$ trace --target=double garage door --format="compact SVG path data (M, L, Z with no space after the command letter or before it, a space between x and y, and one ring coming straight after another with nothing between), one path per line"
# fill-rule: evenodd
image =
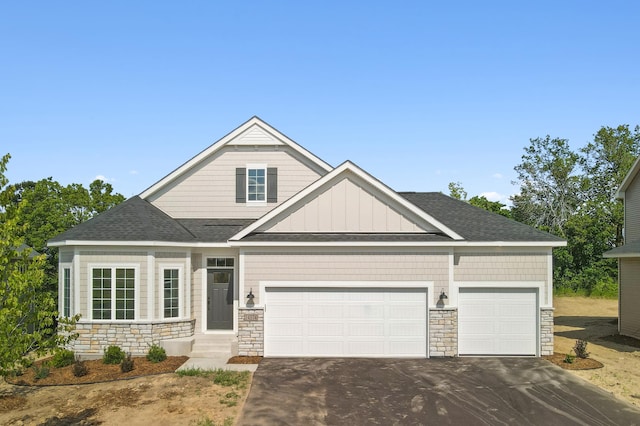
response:
M266 287L265 334L265 356L402 357L426 357L427 345L427 288L290 288Z
M427 357L428 324L427 288L346 288L266 287L266 297L264 354L269 356L394 357ZM458 350L460 355L500 355L537 356L538 338L538 294L535 289L461 288L458 297Z

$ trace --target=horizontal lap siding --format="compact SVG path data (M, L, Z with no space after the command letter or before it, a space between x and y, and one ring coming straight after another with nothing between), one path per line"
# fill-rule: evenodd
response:
M631 336L640 339L640 309L637 308L640 301L640 259L620 258L620 265L620 333L624 335Z
M484 253L467 253L465 254L455 254L454 259L454 281L461 282L479 282L486 281L490 282L503 281L516 282L520 281L535 282L548 282L548 255L539 253L490 254ZM541 300L546 300L546 294L541 294Z
M182 218L258 218L318 179L320 175L295 157L290 148L282 147L275 151L273 147L256 148L252 147L226 147L217 153L208 161L195 167L176 181L168 185L161 191L147 198L151 203L173 217ZM236 167L246 167L249 164L261 164L278 169L278 203L267 203L248 206L244 203L236 203Z
M398 281L433 281L436 289L448 289L448 254L400 253L370 253L362 252L338 254L332 253L319 253L305 254L290 252L277 254L269 253L245 254L245 289L258 289L260 281L381 281L389 282ZM256 298L255 303L261 303Z
M639 174L634 179L625 192L625 240L628 242L634 242L640 240L640 181Z

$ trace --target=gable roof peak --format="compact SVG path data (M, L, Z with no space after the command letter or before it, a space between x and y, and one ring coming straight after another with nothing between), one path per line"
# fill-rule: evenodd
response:
M175 180L192 168L224 147L231 144L240 136L255 126L257 126L272 137L274 141L273 145L286 145L302 156L306 158L322 170L328 172L333 169L330 165L298 144L281 132L255 115L248 120L199 153L151 186L142 192L139 196L144 200Z

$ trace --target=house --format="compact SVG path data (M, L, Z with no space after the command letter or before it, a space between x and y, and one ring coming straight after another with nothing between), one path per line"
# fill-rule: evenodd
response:
M133 353L144 353L152 342L162 344L169 353L205 356L221 352L228 354L277 356L408 357L475 355L545 355L553 352L552 249L566 243L561 239L438 193L396 192L349 160L334 168L255 116L135 197L53 238L48 245L59 248L61 311L82 314L73 350L86 355L100 355L107 345L116 344Z
M619 278L619 311L618 330L620 334L640 339L640 312L638 308L640 301L640 156L636 161L623 181L616 196L624 202L624 245L613 249L605 253L603 257L618 258Z

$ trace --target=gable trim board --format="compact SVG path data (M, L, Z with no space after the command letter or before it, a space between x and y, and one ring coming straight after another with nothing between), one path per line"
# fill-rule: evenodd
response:
M253 232L258 231L263 228L269 228L279 216L289 213L308 197L333 181L335 181L347 173L351 173L373 187L387 198L401 207L413 216L423 221L423 226L434 227L438 230L454 240L463 240L463 238L454 231L432 217L426 212L408 201L361 169L351 162L347 161L335 169L283 203L244 229L234 236L230 238L230 242L240 240Z
M333 169L331 166L280 132L257 117L255 116L250 119L195 156L153 185L141 193L140 197L144 199L155 193L160 189L178 178L192 168L212 155L226 145L233 145L233 141L241 135L256 126L266 132L274 138L275 142L266 145L285 145L290 147L296 152L309 160L321 170L328 172ZM265 145L263 144L247 143L237 145Z
M225 351L243 355L266 355L347 356L456 356L465 335L459 333L458 314L464 323L466 311L460 312L460 294L489 294L502 297L506 294L535 293L538 313L535 319L537 331L528 335L529 345L535 338L537 355L547 353L552 336L545 335L542 349L540 310L551 309L552 267L550 260L552 248L567 245L563 240L438 193L398 193L348 160L334 169L261 120L253 117L137 196L52 239L48 245L61 248L61 264L71 265L73 308L81 308L84 318L91 318L92 301L89 263L114 267L124 263L137 265L134 321L81 321L80 349L99 355L107 344L118 344L130 352L141 353L152 343L172 344L172 339L187 339L181 348L216 346L209 343L223 336ZM234 257L233 299L226 300L229 316L225 318L225 328L208 329L207 318L207 259L211 257ZM179 318L163 318L163 266L179 270ZM264 165L266 175L265 202L246 203L246 167ZM307 326L330 334L324 337L334 350L318 347L318 336L304 331ZM272 344L295 330L301 340L279 348ZM292 330L287 322L274 324L278 314L293 317L305 327ZM92 338L92 324L100 334L108 329L107 339ZM416 316L412 319L401 319L403 306ZM324 307L331 308L338 317L322 317ZM534 320L529 314L523 320L530 328ZM246 303L250 290L256 296L252 303ZM448 295L448 300L437 298L441 291ZM126 336L140 336L134 342Z

